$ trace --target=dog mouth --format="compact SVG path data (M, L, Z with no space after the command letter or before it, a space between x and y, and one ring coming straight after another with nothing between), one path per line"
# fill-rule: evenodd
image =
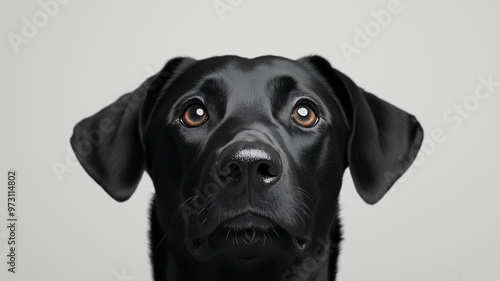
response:
M254 213L248 212L228 219L216 226L214 230L207 235L197 237L191 240L192 249L194 254L199 257L210 256L224 252L233 252L239 255L239 257L245 260L251 260L264 251L287 251L295 253L305 251L310 240L306 237L294 235L270 219Z

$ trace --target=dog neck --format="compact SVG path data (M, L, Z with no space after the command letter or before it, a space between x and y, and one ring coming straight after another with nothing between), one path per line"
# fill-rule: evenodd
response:
M165 241L162 241L164 234L157 219L155 209L155 199L151 205L150 216L151 224L150 233L151 259L155 281L208 281L231 280L245 281L262 280L305 281L334 281L337 269L337 260L341 238L341 226L338 219L333 227L328 241L318 238L315 242L315 246L308 255L286 261L282 259L271 260L251 265L232 264L226 260L225 262L217 261L201 262L188 255L172 252L167 247Z

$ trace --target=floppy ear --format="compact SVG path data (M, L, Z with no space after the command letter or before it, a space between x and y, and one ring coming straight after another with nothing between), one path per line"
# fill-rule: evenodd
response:
M149 78L137 89L122 96L117 100L95 114L81 121L74 127L74 131L70 141L77 158L89 175L114 199L121 202L129 199L135 190L143 174L145 165L145 155L143 147L141 133L144 116L148 116L161 89L166 88L168 84L183 67L194 59L186 58L176 58L169 61L161 71Z
M417 119L412 115L394 106L357 86L349 77L332 67L327 60L318 56L304 58L311 63L315 69L319 71L333 89L339 100L342 103L351 127L351 131L347 146L348 161L353 181L358 192L365 202L373 204L379 201L395 182L409 167L416 157L423 140L423 131Z

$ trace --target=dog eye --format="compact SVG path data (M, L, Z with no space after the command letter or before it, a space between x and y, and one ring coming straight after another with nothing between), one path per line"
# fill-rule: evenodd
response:
M317 115L313 109L309 106L305 105L298 105L293 109L292 113L292 117L295 122L299 125L305 127L311 127L315 125L317 123L318 119Z
M182 123L189 127L196 127L200 126L208 120L208 115L206 110L203 105L198 104L194 104L190 106L184 111L184 112L181 118Z

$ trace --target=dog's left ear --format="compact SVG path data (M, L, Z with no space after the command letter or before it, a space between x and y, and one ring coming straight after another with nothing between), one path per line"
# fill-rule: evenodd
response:
M146 80L139 88L122 96L114 102L93 115L79 122L75 127L70 142L77 158L89 175L114 199L121 202L129 199L135 190L141 178L145 168L145 155L142 140L142 130L149 114L156 103L159 93L167 88L170 82L174 80L175 76L195 60L189 58L176 58L169 61L161 71Z
M347 146L348 160L352 178L358 192L365 202L373 204L379 201L395 182L404 174L416 157L423 140L423 131L417 119L412 115L365 91L354 83L349 77L332 67L327 60L319 56L311 56L298 60L312 65L330 85L343 107L351 127L351 131Z

